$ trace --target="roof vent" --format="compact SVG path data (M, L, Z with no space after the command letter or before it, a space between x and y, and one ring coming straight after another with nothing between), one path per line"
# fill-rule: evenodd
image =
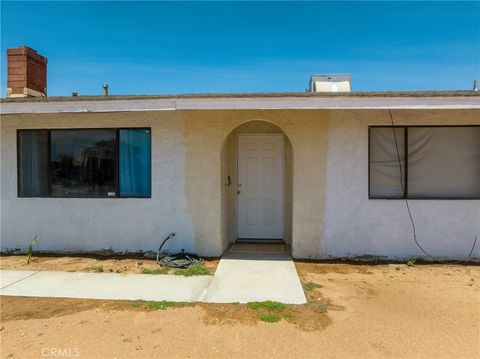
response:
M308 92L351 92L351 82L352 74L319 74L317 75L311 75L310 80Z
M104 85L103 83L103 92L104 96L108 96L109 95L108 93L109 85L105 83Z

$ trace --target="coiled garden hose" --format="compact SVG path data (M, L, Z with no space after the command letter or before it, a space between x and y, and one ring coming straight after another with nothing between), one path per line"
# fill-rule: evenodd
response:
M202 264L203 260L198 255L184 252L184 251L174 254L160 258L161 254L161 250L165 243L170 239L174 238L176 235L174 232L164 239L159 248L157 254L156 260L159 265L163 267L178 268L185 268L190 266L194 264Z

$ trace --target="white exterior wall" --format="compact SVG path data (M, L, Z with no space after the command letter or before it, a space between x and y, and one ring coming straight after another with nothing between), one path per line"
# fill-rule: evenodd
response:
M99 115L66 114L21 116L14 119L7 116L2 116L1 171L1 251L18 247L24 250L37 233L39 238L35 250L64 251L92 251L106 249L125 251L156 250L164 238L171 232L177 232L177 240L168 242L164 249L195 251L195 244L190 213L187 204L185 189L185 150L182 121L165 114L160 117L153 113L144 113L134 116L123 113L106 113ZM152 197L143 199L136 198L17 198L17 175L16 128L72 128L121 127L152 127Z
M293 164L292 252L296 258L323 258L353 256L380 256L399 259L422 254L413 243L409 220L403 200L368 200L368 125L389 125L388 111L383 110L213 110L54 114L3 115L1 121L1 251L18 247L24 250L35 235L39 235L38 250L66 251L88 251L106 249L122 251L156 250L164 236L176 231L178 239L169 245L170 250L198 251L202 255L220 255L227 244L225 225L222 221L222 203L221 188L223 184L221 150L229 133L243 123L255 120L271 122L283 130L291 143ZM152 199L135 199L17 198L16 130L20 128L89 128L94 127L152 127ZM476 235L480 237L480 200L416 200L410 202L417 229L418 240L431 254L453 259L466 256ZM480 124L480 110L395 110L396 125ZM480 240L473 255L480 258Z
M390 125L390 118L378 116L372 111L338 111L331 114L328 141L328 157L325 221L322 245L322 252L327 257L378 256L399 259L424 255L414 242L412 228L404 200L379 200L368 199L368 125ZM410 200L409 204L416 227L417 239L421 246L430 254L438 258L459 259L466 257L471 249L476 235L480 237L480 200ZM443 125L480 124L480 113L476 111L393 111L395 125ZM480 258L480 238L474 250L473 257Z

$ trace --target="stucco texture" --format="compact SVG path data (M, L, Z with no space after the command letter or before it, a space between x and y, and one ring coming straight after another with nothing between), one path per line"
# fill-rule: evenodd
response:
M293 159L291 143L288 138L279 127L269 122L264 121L254 120L242 124L237 127L229 134L222 147L221 158L222 162L221 175L223 187L222 190L222 223L225 233L221 236L224 240L224 246L234 242L237 236L237 185L238 181L237 164L237 143L239 134L248 134L271 133L284 135L284 191L283 195L284 199L283 219L284 235L284 242L291 243L292 230L293 180Z
M173 111L161 113L139 113L65 114L2 116L2 143L1 164L2 168L1 209L1 250L18 247L24 249L37 233L39 238L37 249L59 251L87 251L107 249L123 251L156 250L162 239L172 232L178 233L175 242L169 242L168 246L172 249L194 250L192 221L185 194L185 167L186 163L185 150L184 124ZM110 127L152 127L152 197L144 199L137 198L123 199L101 198L17 198L16 153L16 128L87 128Z
M322 233L324 200L324 192L320 191L309 192L295 189L319 187L325 187L325 173L327 153L328 111L243 110L239 111L184 111L184 119L186 128L187 156L187 193L192 213L203 213L203 216L196 217L198 221L193 220L199 251L203 253L203 248L217 248L220 253L224 250L229 241L220 239L222 233L232 233L224 228L226 222L222 223L222 188L226 179L221 177L221 150L225 140L238 126L251 121L262 121L275 125L283 131L291 144L293 155L293 185L292 238L303 238L297 245L304 245L319 254ZM203 190L206 195L200 201L197 197ZM252 127L243 127L246 132L250 131ZM208 207L208 213L204 212ZM296 160L302 158L301 162ZM267 131L269 126L265 126Z
M390 125L389 113L384 110L187 110L179 111L2 115L1 123L1 251L18 247L25 249L34 235L39 234L38 250L83 251L106 249L122 251L156 250L162 238L172 232L177 232L177 239L168 245L170 250L190 250L206 256L217 256L222 254L235 233L231 224L235 217L231 197L224 183L232 165L231 134L248 129L258 132L261 120L267 133L271 128L279 128L288 139L291 167L290 174L286 170L286 181L291 183L290 217L285 219L290 232L293 256L299 258L320 258L371 255L398 258L420 255L412 240L411 228L403 200L368 200L368 125ZM152 197L147 199L115 199L17 198L16 155L16 130L22 128L90 128L95 127L152 127ZM416 200L410 202L417 227L418 240L433 254L448 258L456 258L467 255L475 235L480 235L480 200ZM433 124L480 124L480 110L395 110L394 117L397 125ZM479 243L473 255L480 256Z
M424 255L414 243L412 228L404 200L368 200L368 125L391 125L389 114L387 110L355 111L342 110L330 112L330 127L328 145L328 159L324 230L321 251L331 257L372 255L394 259L401 259ZM409 204L416 227L417 239L421 246L436 259L463 259L468 255L476 236L480 237L480 200L410 200ZM395 125L480 125L480 110L392 110ZM480 257L480 244L478 242L472 255L476 258Z

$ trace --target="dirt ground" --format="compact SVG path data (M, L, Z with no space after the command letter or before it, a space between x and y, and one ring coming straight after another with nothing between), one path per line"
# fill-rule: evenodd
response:
M2 255L0 258L0 269L5 270L22 270L41 271L39 270L54 271L83 272L113 272L127 274L140 274L144 270L155 270L160 268L155 259L144 259L118 258L95 256L90 257L70 256L39 256L35 255L27 265L27 255ZM219 262L218 258L204 259L204 265L214 273Z
M290 305L278 311L267 312L239 304L180 304L164 310L149 308L148 303L121 301L106 301L12 297L1 297L1 358L14 358L68 357L89 358L271 358L480 358L480 267L456 265L357 265L296 262L296 266L309 301L306 305ZM260 321L260 315L271 313L280 317L280 322L270 323Z

